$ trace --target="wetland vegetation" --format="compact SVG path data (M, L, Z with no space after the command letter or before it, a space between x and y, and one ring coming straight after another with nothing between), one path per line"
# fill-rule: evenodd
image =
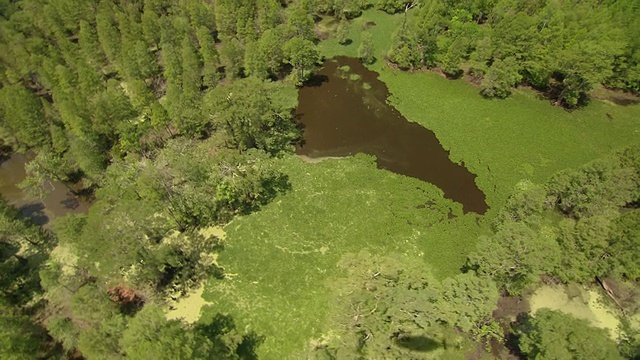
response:
M0 357L8 359L58 358L63 359L477 359L500 358L545 359L634 359L640 357L640 136L639 59L640 8L632 1L561 1L231 0L18 0L0 0L0 193Z

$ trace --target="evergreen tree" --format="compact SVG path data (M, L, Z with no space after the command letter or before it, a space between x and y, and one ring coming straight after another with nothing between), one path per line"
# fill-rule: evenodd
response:
M116 64L120 53L120 34L118 30L114 25L114 22L111 18L108 8L100 7L96 16L96 28L99 41L104 52L111 64Z
M203 65L203 84L210 88L215 87L220 78L218 70L220 63L219 55L215 47L215 42L208 29L204 27L200 27L197 31L197 35L199 46L199 50Z
M270 29L274 28L282 22L281 8L281 4L276 0L257 0L257 19L261 33L263 33Z
M313 27L314 24L310 14L303 6L296 6L290 10L288 19L287 20L287 24L288 32L291 37L298 37L307 40L311 40L315 38Z
M91 24L84 20L80 21L80 29L78 35L78 40L79 48L83 55L85 61L92 66L95 71L100 71L106 64L106 59L102 49L98 40L98 36L95 28Z
M182 42L181 60L182 72L182 88L185 101L197 102L202 84L202 62L195 48L191 42L190 39L185 37Z
M39 350L40 345L44 338L38 328L31 322L27 316L14 314L11 308L0 305L0 342L0 355L3 359L14 360L19 360L28 359L39 355L43 355Z
M20 85L4 87L0 89L0 136L4 142L16 147L18 149L25 149L31 147L40 147L50 143L50 137L48 131L48 125L43 113L41 103L37 96Z
M234 38L230 38L223 41L223 45L220 50L220 60L225 69L225 76L228 78L233 79L241 75L242 65L244 62L245 50L238 39Z

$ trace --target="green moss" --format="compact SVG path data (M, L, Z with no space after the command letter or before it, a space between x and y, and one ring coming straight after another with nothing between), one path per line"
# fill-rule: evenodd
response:
M349 79L352 81L356 81L361 79L361 75L353 73L349 75Z
M587 290L574 285L577 289L566 288L559 286L544 286L540 288L531 296L530 300L531 312L535 314L540 308L547 308L553 310L557 310L572 315L577 318L589 321L592 326L609 330L610 335L614 340L618 340L618 328L620 321L614 312L615 308L610 308L604 304L601 293L593 289Z
M452 161L463 162L470 171L478 175L477 182L486 195L488 204L495 209L499 208L512 193L517 183L523 180L543 183L553 174L563 169L576 167L624 146L635 143L640 132L640 106L622 107L594 101L586 108L572 112L550 105L547 101L531 98L529 94L516 92L512 97L505 100L488 100L481 97L475 88L461 81L451 81L430 73L413 74L386 69L379 76L387 85L392 95L390 102L411 121L415 121L434 131L444 148L449 149ZM609 121L606 114L610 114L617 120Z
M165 314L167 319L181 319L186 322L193 323L199 319L201 309L206 305L211 304L202 298L202 294L204 290L204 285L203 285L176 301L170 299L166 301L170 304L170 309L167 310Z

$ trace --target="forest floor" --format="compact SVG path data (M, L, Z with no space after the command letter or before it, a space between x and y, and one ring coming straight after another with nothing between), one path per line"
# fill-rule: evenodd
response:
M527 89L519 90L507 100L488 100L481 97L476 89L462 80L449 80L429 72L403 72L387 67L384 54L391 44L391 36L403 18L369 10L351 24L351 45L343 46L330 37L319 45L326 58L339 55L356 56L363 27L372 32L378 61L371 66L387 85L392 95L389 100L406 118L432 129L454 162L463 162L470 171L478 175L476 182L485 193L491 210L484 217L471 213L463 215L461 205L444 198L440 189L422 181L377 169L373 158L364 155L309 164L293 154L277 161L289 178L293 188L253 214L236 219L225 228L227 240L218 261L228 275L225 280L211 280L205 288L203 298L216 304L215 311L224 311L233 315L241 329L253 330L266 338L258 350L262 359L300 358L310 347L310 342L331 330L327 328L332 280L344 275L336 265L345 254L366 250L380 254L392 254L422 261L439 279L458 274L479 236L488 233L491 220L520 182L544 183L552 174L563 169L574 168L636 141L640 133L640 106L620 106L613 103L594 100L585 108L570 112L552 105ZM320 29L329 29L321 22Z

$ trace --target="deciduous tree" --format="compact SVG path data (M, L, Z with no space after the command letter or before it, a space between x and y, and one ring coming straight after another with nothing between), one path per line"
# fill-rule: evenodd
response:
M309 73L316 65L319 62L320 58L319 54L315 46L312 42L301 37L294 37L284 45L283 49L285 56L285 61L293 66L294 70L294 82L299 85L303 83L309 77Z

